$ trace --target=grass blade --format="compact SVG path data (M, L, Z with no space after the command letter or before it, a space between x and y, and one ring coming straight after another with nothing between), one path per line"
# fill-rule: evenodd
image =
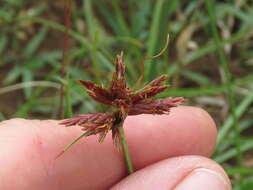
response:
M229 70L228 62L227 62L225 54L224 49L221 44L221 40L216 26L216 19L215 15L216 13L213 5L214 5L213 1L209 0L205 0L205 3L206 7L210 20L210 26L214 41L217 48L216 51L219 58L219 61L224 74L224 78L223 82L229 84L227 88L227 92L226 93L228 98L230 111L231 111L234 122L233 123L233 127L236 133L235 140L235 144L237 151L237 160L239 165L243 164L242 163L242 158L240 146L240 133L238 127L238 120L237 116L235 112L235 104L234 93L233 93L231 84L232 76Z

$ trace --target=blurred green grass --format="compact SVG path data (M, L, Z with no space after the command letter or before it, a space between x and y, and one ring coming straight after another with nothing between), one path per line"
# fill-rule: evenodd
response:
M86 0L72 1L72 10L71 25L69 31L70 46L68 52L69 66L66 70L68 77L61 77L61 72L64 30L64 1L52 2L48 1L4 0L0 3L0 95L0 120L16 117L37 118L58 118L60 84L65 84L67 91L65 105L66 115L81 113L85 113L104 109L89 98L80 85L76 83L76 79L86 79L98 82L106 86L113 70L114 56L123 50L127 67L128 84L134 86L141 73L141 61L143 57L155 55L160 51L165 43L167 34L171 37L169 48L161 57L145 63L144 79L142 85L156 76L163 74L170 74L171 89L160 95L160 97L173 96L182 96L188 98L188 104L204 108L213 116L219 128L217 147L213 157L218 162L226 169L232 180L235 190L253 189L252 151L253 147L252 131L253 121L252 117L253 109L253 50L252 46L253 38L253 3L245 0L237 1L196 0L192 1L180 0L141 0L137 1L129 0L124 2L117 0Z

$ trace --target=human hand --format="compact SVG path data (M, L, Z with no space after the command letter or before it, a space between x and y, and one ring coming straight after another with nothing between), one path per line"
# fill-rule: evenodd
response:
M214 122L207 113L199 108L182 106L172 109L170 115L143 115L128 117L124 124L126 136L133 162L136 172L127 177L126 169L122 154L113 144L109 135L102 144L98 144L96 135L84 138L80 141L67 152L57 159L55 159L65 146L82 133L78 126L68 128L58 125L59 121L50 120L44 121L35 120L15 119L4 121L0 123L0 155L1 161L0 168L0 189L5 190L103 190L109 189L114 190L152 190L156 189L163 190L230 190L231 186L227 176L221 167L208 158L214 150L216 137L216 128Z

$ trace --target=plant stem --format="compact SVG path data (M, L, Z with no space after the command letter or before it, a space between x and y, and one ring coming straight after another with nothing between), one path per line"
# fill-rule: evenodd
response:
M69 29L71 22L71 13L72 15L71 8L71 0L65 0L64 7L65 16L64 21L65 28L63 42L63 51L62 58L63 62L61 65L61 69L60 74L62 78L64 78L66 74L66 70L68 69L69 59L68 55L69 45ZM63 108L64 110L64 103L65 90L63 82L61 85L60 92L60 99L59 114L60 118L64 118L65 114ZM69 82L69 81L70 80L66 81Z
M128 150L128 146L126 140L123 127L123 124L120 124L120 126L118 128L121 146L125 160L125 161L129 175L130 174L134 172L132 163L130 154Z

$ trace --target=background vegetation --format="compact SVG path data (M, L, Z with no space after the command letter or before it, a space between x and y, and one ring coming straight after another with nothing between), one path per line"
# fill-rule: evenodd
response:
M72 10L71 23L69 27L69 45L64 45L64 33L65 29L64 24L66 13L64 8L68 1L2 0L0 4L0 120L13 117L38 118L59 118L60 100L60 85L65 84L64 106L65 116L69 116L73 113L86 113L103 108L90 99L79 84L74 81L78 79L87 79L107 85L113 70L114 56L124 50L129 85L134 85L141 73L141 61L143 57L154 55L159 52L165 43L168 31L170 35L169 50L160 58L145 63L144 79L141 85L157 76L165 73L170 75L171 88L160 96L182 96L188 98L187 104L201 107L208 111L214 118L219 128L218 142L216 151L213 157L218 163L222 164L230 176L234 185L234 189L247 190L253 189L253 161L252 157L253 143L252 133L253 121L253 25L253 8L252 1L242 0L189 0L130 0L126 1L112 0L73 0L70 6ZM61 68L64 62L67 64L64 77ZM65 61L62 60L62 53L65 46L66 52Z

